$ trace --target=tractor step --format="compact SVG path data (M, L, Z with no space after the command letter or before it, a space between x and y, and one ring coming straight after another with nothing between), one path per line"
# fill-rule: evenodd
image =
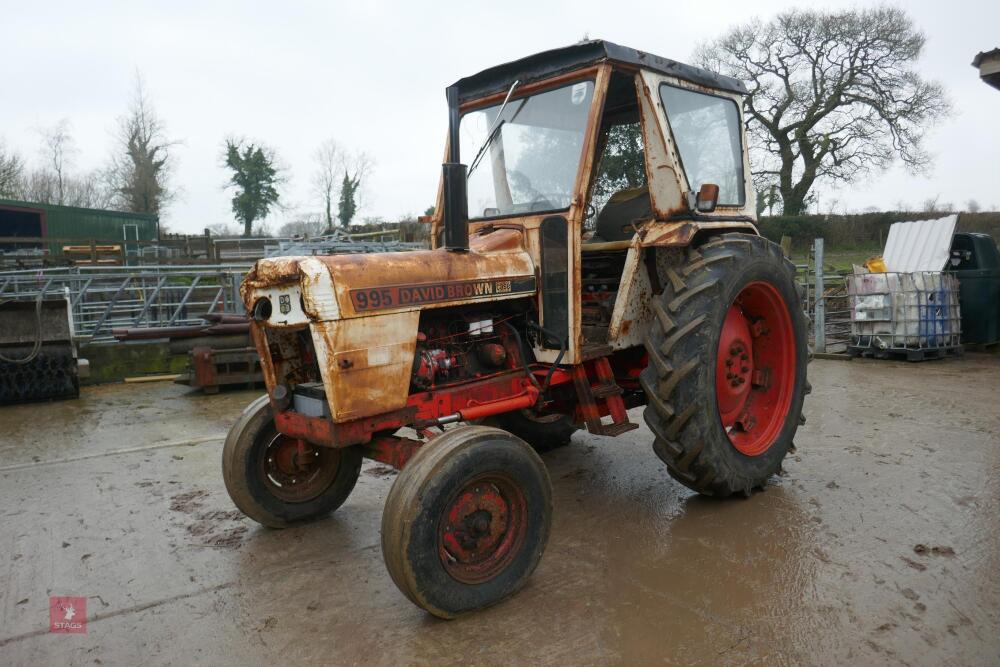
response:
M578 401L578 414L586 425L588 431L596 435L613 436L638 428L638 424L630 422L622 396L624 391L616 382L607 355L593 360L590 364L583 364L575 366L572 373ZM607 424L602 422L602 415L611 416L611 423ZM593 379L588 373L588 365L592 368Z
M601 424L601 431L595 434L606 436L614 437L638 428L639 424L632 422L622 422L620 423L614 423L605 425Z
M596 399L606 398L610 396L619 396L623 394L622 388L616 384L598 384L591 386L591 394Z
M610 345L598 343L590 343L584 345L581 350L581 357L582 361L590 361L602 358L606 358L608 355L612 354L613 350Z

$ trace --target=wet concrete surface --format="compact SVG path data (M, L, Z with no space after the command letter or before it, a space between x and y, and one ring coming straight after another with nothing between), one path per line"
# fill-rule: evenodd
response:
M571 446L544 454L554 484L555 518L547 552L526 590L503 604L452 622L438 621L413 606L396 590L382 564L378 535L382 505L396 473L367 461L356 491L340 510L325 520L282 531L263 529L236 512L222 484L219 458L225 431L256 392L238 391L207 397L172 384L110 385L84 389L79 401L0 408L0 664L260 664L279 661L348 664L639 664L998 664L1000 647L1000 356L968 354L964 359L922 363L814 361L810 370L814 391L785 473L750 499L715 501L698 497L671 480L652 452L646 426L615 440L577 433ZM89 625L87 635L48 634L49 595L87 596Z

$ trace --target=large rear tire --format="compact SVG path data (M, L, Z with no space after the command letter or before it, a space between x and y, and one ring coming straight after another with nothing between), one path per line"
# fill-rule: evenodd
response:
M536 452L522 440L502 430L484 426L464 426L444 433L420 448L399 474L387 497L381 528L382 549L386 567L397 586L413 603L440 618L451 618L461 613L492 605L515 593L525 584L539 562L548 539L552 508L551 485L546 469Z
M723 496L739 493L749 496L754 488L762 487L770 476L779 472L800 421L804 397L808 390L806 371L808 356L807 325L794 279L794 267L783 256L779 246L757 236L735 233L713 238L703 245L686 251L685 264L669 269L664 292L651 303L655 317L645 341L650 363L639 378L649 401L643 416L655 435L654 451L666 464L670 475L686 486L704 495Z
M237 507L252 519L268 527L277 528L327 515L341 505L351 493L359 476L362 458L362 450L358 446L341 449L308 446L281 434L275 428L272 410L266 395L249 404L226 437L223 453L223 476L228 493Z

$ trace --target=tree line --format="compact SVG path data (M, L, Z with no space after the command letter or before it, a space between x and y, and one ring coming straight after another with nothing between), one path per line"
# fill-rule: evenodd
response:
M79 150L73 137L70 122L64 118L53 125L36 129L39 138L39 160L33 167L18 153L0 144L0 197L42 203L157 214L176 194L170 183L173 169L173 149L177 143L166 138L163 124L150 103L141 77L137 76L128 111L116 120L113 132L114 147L104 166L84 172L75 167Z
M902 8L886 5L848 10L790 9L766 21L755 18L698 47L693 57L696 64L746 82L749 92L744 101L744 117L759 214L801 215L817 202L816 186L851 184L883 171L898 162L914 173L926 172L932 164L924 143L929 129L951 113L952 105L941 83L924 79L917 66L927 39ZM0 197L158 213L177 193L171 182L176 142L170 141L138 78L129 111L117 121L114 151L107 167L83 174L72 170L75 148L66 120L40 131L42 164L29 170L20 156L0 146ZM363 190L375 163L369 154L347 149L331 139L321 143L313 154L312 190L323 213L284 225L282 233L329 233L337 225L349 226L363 203ZM233 214L247 236L272 210L282 207L281 186L288 176L274 149L257 141L229 137L223 144L223 164L230 172ZM616 148L596 195L624 183L634 186L643 170L641 152L635 149L638 126L609 138Z
M77 169L78 150L68 119L36 130L39 140L39 159L33 164L0 142L0 197L38 203L124 211L159 215L180 193L174 182L178 141L171 139L147 92L142 77L137 74L128 110L115 121L112 150L104 166L87 171ZM320 144L313 155L312 191L323 208L322 216L302 219L283 225L282 232L315 235L329 233L338 225L349 226L363 205L364 188L374 167L374 160L365 151L351 151L330 138ZM287 181L287 171L273 148L251 139L229 137L223 141L222 164L231 174L225 188L232 191L231 209L245 236L252 236L257 225L273 210L282 208L281 186Z

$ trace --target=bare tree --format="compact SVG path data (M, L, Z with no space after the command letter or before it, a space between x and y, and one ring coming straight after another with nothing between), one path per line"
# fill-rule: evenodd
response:
M173 162L171 150L177 143L167 139L165 128L148 95L141 75L137 71L131 101L127 113L118 118L115 136L116 147L111 159L108 173L118 206L127 211L158 214L175 194L169 183Z
M344 162L343 176L338 207L340 221L345 227L349 225L354 216L365 208L368 191L367 186L368 180L374 168L375 162L371 155L364 151L359 150L348 156Z
M64 183L64 201L66 205L98 209L115 209L116 192L108 186L108 180L106 172L102 170L94 170L81 174L75 174L67 176Z
M926 40L901 8L882 6L874 8L834 11L792 9L765 23L756 19L697 49L696 60L704 66L747 82L749 89L745 107L758 192L768 183L777 183L785 214L797 214L805 210L812 187L819 180L849 182L877 170L884 170L898 158L913 172L927 168L931 160L923 148L925 129L950 112L950 104L940 83L925 81L913 68Z
M211 235L219 237L234 237L239 236L241 231L239 226L233 223L223 222L208 225L205 230L211 234Z
M339 193L340 178L339 174L344 161L344 151L334 139L328 139L321 143L314 153L314 159L316 166L313 175L313 187L315 192L321 200L324 207L324 218L326 231L331 231L334 225L333 205Z
M300 216L280 226L278 230L278 236L283 237L305 236L312 237L322 235L327 228L328 224L322 215L313 213L309 213Z
M966 203L966 211L972 213L978 213L981 209L979 202L975 199L969 199Z
M52 173L54 190L52 199L52 203L65 204L66 182L68 171L72 166L75 156L78 152L71 134L71 126L69 120L64 118L52 126L39 129L42 139L41 151L45 162Z
M921 206L922 212L927 213L939 213L946 210L946 205L940 202L940 195L937 194L931 197L927 197L923 202Z
M0 142L0 197L13 197L18 196L24 172L24 163L22 158L17 152L7 149L5 145Z
M328 139L321 143L314 153L315 168L312 181L314 191L324 207L325 234L332 232L336 220L345 226L364 205L365 185L374 165L374 160L369 154L363 151L350 152L333 139ZM350 213L345 221L345 211ZM334 215L335 205L338 211Z

